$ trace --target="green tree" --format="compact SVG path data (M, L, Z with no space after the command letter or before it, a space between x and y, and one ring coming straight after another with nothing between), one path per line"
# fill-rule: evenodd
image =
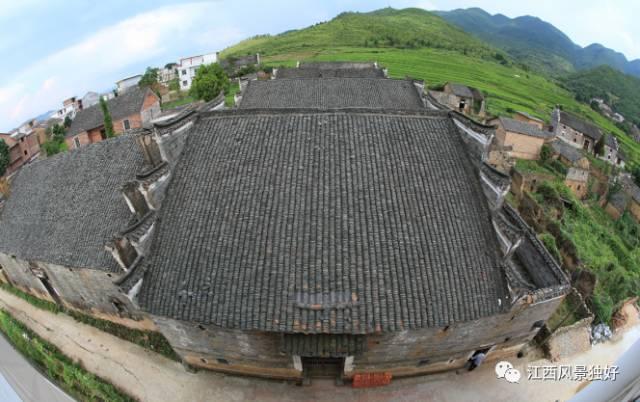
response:
M65 128L69 128L71 126L72 120L69 115L67 115L64 120L64 124L63 122Z
M227 92L230 85L228 77L226 73L218 63L214 63L207 65L203 65L197 70L190 89L190 95L197 99L201 99L207 102L213 99L222 91Z
M179 79L177 78L173 78L175 79L170 80L168 84L168 87L170 91L178 91L180 90L180 86Z
M632 170L632 174L634 181L636 184L636 185L640 186L640 165L633 167Z
M101 96L100 101L100 106L102 110L104 118L104 122L106 137L110 138L115 136L115 134L113 126L112 118L108 109L108 106L106 101Z
M67 146L65 140L65 136L66 132L64 126L56 124L48 129L49 140L42 144L42 148L45 152L47 156L51 156L56 154L67 150Z
M0 176L4 175L8 166L10 162L10 153L8 145L6 144L4 140L0 139Z
M148 87L154 89L154 85L158 84L158 69L156 68L147 67L147 68L144 74L140 80L138 84L141 87Z
M541 149L540 155L540 159L543 163L547 161L548 161L552 154L552 148L548 144L544 144Z

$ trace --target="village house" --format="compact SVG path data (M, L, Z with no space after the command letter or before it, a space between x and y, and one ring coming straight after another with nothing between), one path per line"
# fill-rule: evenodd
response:
M605 207L605 211L614 219L619 219L622 214L627 210L633 216L636 221L640 223L640 188L633 182L632 178L626 175L621 175L618 179L621 185L621 189L610 197Z
M9 176L13 174L25 164L30 162L38 156L40 152L40 147L36 132L32 130L26 133L17 130L9 134L0 133L0 138L6 143L9 148L9 153L10 161L4 176Z
M462 84L449 82L444 85L443 92L446 96L444 97L445 101L444 103L453 109L461 113L469 115L476 115L483 117L485 113L485 104L484 95L477 89Z
M510 157L520 159L535 160L539 159L542 146L553 138L554 134L548 131L543 131L536 125L506 117L501 117L490 120L488 123L497 125L495 141L497 146L504 149Z
M178 77L178 67L179 67L177 63L170 63L158 70L158 82L166 86L168 86L170 82Z
M148 88L141 88L136 85L117 97L107 101L107 106L111 116L115 134L121 134L129 130L143 127L144 123L151 121L154 117L160 114L160 102L156 94ZM101 106L98 104L81 111L73 121L67 132L65 140L69 149L74 149L89 144L101 141L106 138L106 132L104 126L104 117Z
M177 66L178 76L180 83L180 90L185 91L190 89L194 77L195 77L197 69L202 65L214 63L218 60L217 53L209 53L207 54L181 58Z
M526 112L522 111L516 111L513 116L513 119L529 124L536 126L540 130L545 130L546 126L544 121Z
M554 176L551 174L536 172L530 172L514 168L511 173L511 178L512 178L510 190L512 194L514 194L517 199L522 199L526 191L527 192L531 193L536 192L540 184L553 180Z
M609 163L618 167L623 168L625 164L624 159L624 155L620 147L619 142L615 136L611 134L606 134L602 146L602 154L598 156L600 159L604 160Z
M574 195L580 199L582 199L587 195L588 191L588 187L589 171L573 167L570 167L564 180L564 184L569 188L570 188Z
M555 136L575 147L586 151L593 154L598 143L602 138L603 134L599 128L591 123L587 122L576 116L556 108L552 113L551 123Z
M244 56L237 56L229 57L225 59L221 59L219 56L219 52L216 52L216 56L221 67L231 76L235 76L242 68L250 66L257 66L261 64L260 54L257 53Z
M123 94L130 89L138 87L138 83L139 83L143 75L140 74L124 78L116 82L116 91L119 96Z
M92 91L89 91L83 96L81 101L82 101L83 108L87 108L92 106L98 104L100 99L100 94L97 93Z
M83 103L81 99L77 99L75 96L64 100L63 103L63 107L55 112L49 117L64 120L67 116L72 119L73 119L79 111L83 109Z
M504 202L511 179L483 163L483 153L494 129L474 123L457 113L414 108L417 91L357 78L348 85L343 77L341 84L285 84L296 91L283 106L300 99L302 108L260 108L252 96L268 97L268 91L250 81L240 109L207 112L192 110L143 130L35 163L20 174L0 218L0 264L5 277L25 291L125 325L161 331L185 365L230 373L300 381L320 374L342 380L373 372L399 377L462 368L472 354L482 351L490 359L512 359L538 332L570 290L570 280L518 212ZM372 85L386 85L410 98L394 108L387 108L384 92L362 104ZM322 96L340 103L302 99ZM79 217L76 202L89 208Z
M556 139L549 143L553 153L552 157L558 160L568 167L577 167L584 170L589 170L590 166L590 160L582 153L583 152L562 140Z

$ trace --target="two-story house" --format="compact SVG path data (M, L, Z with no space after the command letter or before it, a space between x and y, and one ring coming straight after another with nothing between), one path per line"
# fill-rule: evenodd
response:
M160 101L157 95L148 88L141 88L137 86L130 88L124 93L107 101L107 107L111 116L115 134L121 134L131 129L142 128L144 123L148 122L160 114ZM101 141L106 138L106 131L104 125L104 117L100 103L79 112L73 121L66 135L66 142L69 149L75 149L87 144Z
M555 136L561 139L571 145L577 148L581 148L590 153L594 153L597 143L601 140L603 135L600 129L596 126L576 116L556 108L552 113L552 117L551 122Z

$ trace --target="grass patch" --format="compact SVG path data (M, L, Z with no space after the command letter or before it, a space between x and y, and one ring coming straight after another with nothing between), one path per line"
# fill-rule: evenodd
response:
M225 106L228 107L233 107L235 104L235 94L240 90L238 82L236 80L232 80L232 82L226 94L225 95Z
M160 354L168 358L176 361L180 361L180 359L164 336L158 332L137 330L106 320L99 319L70 309L65 308L55 303L40 299L6 283L0 283L0 288L24 300L38 308L55 313L64 313L70 316L79 322L92 326L110 334Z
M187 95L182 98L170 102L162 103L161 107L163 111L172 109L181 106L186 105L192 103L196 101L197 100L192 97L188 95Z
M572 303L568 297L565 297L559 306L547 322L547 326L552 333L557 329L562 326L568 326L573 324L580 320L580 318L576 312L576 306Z
M0 330L15 348L42 372L55 381L58 386L74 398L84 401L136 401L121 391L113 385L89 372L74 362L54 346L39 337L21 323L4 311L0 309Z
M565 243L565 239L569 239L574 246L577 254L585 267L594 273L597 279L596 289L589 302L598 321L609 322L615 306L628 297L640 296L640 247L638 247L637 235L640 231L640 226L629 217L623 217L622 221L614 222L596 202L581 203L562 182L554 181L540 186L534 197L541 201L549 222L553 221L554 210L562 210L562 217L558 222L561 231L560 238L555 239L558 245ZM565 207L563 202L559 202L560 197L571 205Z

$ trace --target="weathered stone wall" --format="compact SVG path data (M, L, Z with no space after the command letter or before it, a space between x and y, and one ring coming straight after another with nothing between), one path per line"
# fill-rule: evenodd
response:
M69 268L54 264L23 261L0 252L0 264L11 284L28 293L40 298L54 302L60 302L66 307L73 309L134 328L145 329L155 329L153 322L142 313L123 295L113 282L117 275L99 270L82 268ZM33 272L33 266L45 274L49 282L57 294L59 301L48 291L41 281Z
M504 140L500 145L507 147L511 147L513 149L509 152L512 157L520 159L533 160L539 159L541 149L544 143L544 139L540 138L523 135L516 133L507 131L503 136ZM505 130L498 129L498 133ZM501 138L498 134L496 138Z
M593 140L583 135L583 133L579 132L568 126L561 124L556 125L556 135L564 139L568 143L572 145L577 148L586 149L589 152L593 152L594 146ZM585 148L585 143L588 142L588 146Z
M167 339L176 352L180 355L184 362L192 366L225 372L252 375L273 378L301 378L302 373L294 368L292 357L280 353L280 334L231 330L209 325L205 326L175 320L163 317L154 317L157 328Z
M523 343L530 341L539 330L533 323L546 320L553 312L561 301L562 297L529 305L522 301L508 313L497 315L474 321L454 324L444 328L433 328L367 336L367 351L353 360L353 371L345 373L346 378L360 372L383 371L391 372L395 376L411 375L460 368L475 350L487 347L494 347L489 354L488 359L511 358L521 349ZM227 372L277 378L299 379L303 374L294 367L293 358L282 353L280 349L281 334L239 331L182 322L162 317L154 317L155 324L184 361L192 366Z

